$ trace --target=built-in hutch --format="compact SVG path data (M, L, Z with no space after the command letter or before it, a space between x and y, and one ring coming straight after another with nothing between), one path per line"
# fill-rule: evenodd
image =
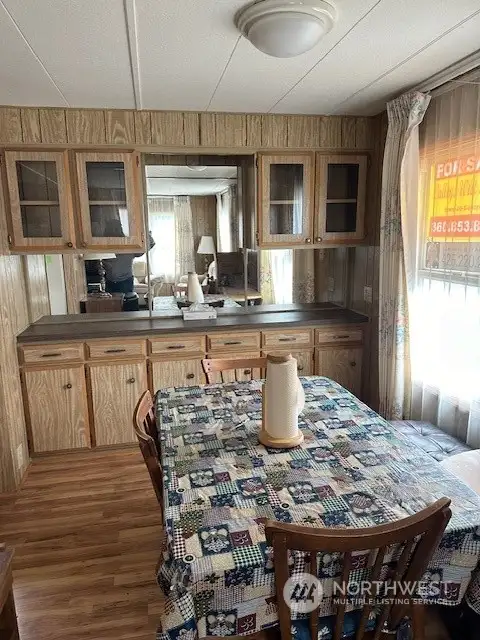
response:
M369 176L372 158L378 158L380 128L372 118L171 112L4 107L0 109L0 134L1 194L4 217L0 238L3 252L31 254L107 252L140 252L145 249L144 180L143 154L184 154L185 164L203 154L239 154L242 159L242 208L245 248L322 248L362 245L372 232L369 226L375 204ZM132 320L130 330L112 331L108 321L94 322L98 329L76 333L68 320L62 331L39 337L28 329L18 337L18 356L30 454L49 452L123 445L135 442L130 416L142 391L176 385L193 385L205 382L200 360L206 356L238 357L263 355L276 350L291 352L297 359L300 375L320 374L333 378L357 395L362 395L362 363L368 361L369 329L368 318L341 308L337 311L347 315L333 320L313 310L306 321L298 313L295 321L261 319L242 324L215 322L190 329L188 325L157 324L136 334ZM16 340L16 333L5 324L1 336ZM18 379L8 378L13 394L18 394ZM236 371L238 379L248 374Z
M329 324L327 312L326 324L302 326L301 320L280 329L231 330L211 329L164 333L137 338L122 337L105 339L71 340L36 343L19 343L19 354L25 406L27 415L30 447L33 454L69 449L97 447L133 443L135 439L132 423L132 414L139 397L147 387L152 391L173 386L190 386L206 383L200 360L206 357L238 358L255 357L274 351L291 353L297 359L299 375L324 375L334 379L356 395L361 395L364 336L367 326L357 322L367 319L357 314L346 315L350 323ZM248 379L251 371L237 370L236 380ZM66 323L64 329L67 335L69 330Z

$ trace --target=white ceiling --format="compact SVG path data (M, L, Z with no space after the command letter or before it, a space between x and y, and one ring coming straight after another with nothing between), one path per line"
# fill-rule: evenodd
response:
M185 166L146 165L147 196L162 195L166 196L185 195L191 196L200 195L212 195L224 191L231 185L236 184L237 168L225 166L217 167L207 167L201 171L197 171Z
M255 49L237 30L233 22L235 12L249 0L0 0L0 104L180 110L372 115L383 109L385 100L418 83L479 48L480 18L479 0L332 0L338 11L338 20L332 31L311 51L296 58L276 60Z

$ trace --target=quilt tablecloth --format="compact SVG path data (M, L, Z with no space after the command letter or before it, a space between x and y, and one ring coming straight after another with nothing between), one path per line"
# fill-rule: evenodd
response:
M271 449L260 444L257 437L261 418L261 380L161 390L156 396L156 412L160 435L161 459L165 477L165 497L166 547L157 578L166 596L166 608L157 637L161 640L191 639L197 636L247 634L275 624L278 620L274 591L274 578L271 551L265 542L264 525L265 518L317 527L365 527L390 522L419 511L444 495L452 499L452 519L423 579L442 585L432 599L442 604L458 604L468 590L468 603L480 613L479 577L475 570L480 552L480 497L438 464L432 457L411 445L407 438L336 382L324 377L301 378L307 402L298 422L305 441L293 450ZM323 591L320 614L327 617L334 612L332 597L334 578L340 575L340 564L334 554L322 554L317 568ZM350 580L368 580L367 554L357 554ZM305 563L302 554L294 554L293 572L302 572Z

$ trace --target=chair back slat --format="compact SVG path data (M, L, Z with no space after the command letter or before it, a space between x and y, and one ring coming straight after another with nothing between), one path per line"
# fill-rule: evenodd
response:
M400 584L400 583L404 577L413 549L416 543L415 538L406 541L397 564L393 575L390 580L392 584ZM379 640L384 626L388 619L393 604L389 599L388 603L382 606L375 631L374 640Z
M372 549L369 555L368 564L367 566L373 566L370 576L370 581L373 583L378 581L383 564L384 557L387 550L387 546L384 546L378 549ZM368 602L363 607L360 622L356 633L355 640L362 640L367 629L366 629L368 622L369 616L374 606ZM372 561L375 556L375 562Z
M217 380L214 374L219 373L221 382L223 383L229 381L225 375L225 372L231 372L233 380L238 381L248 379L250 380L264 376L267 364L266 358L257 357L253 358L244 357L246 358L210 359L202 359L202 366L206 376L207 384L214 384Z
M141 397L135 409L133 419L133 424L139 444L140 449L146 465L155 493L163 514L164 501L163 494L163 475L157 446L158 440L158 431L154 411L154 405L150 391L146 391Z
M367 566L370 570L368 581L375 585L382 575L382 582L388 587L394 584L402 586L408 581L413 583L421 578L441 538L451 516L449 499L443 498L419 513L392 523L362 529L314 528L282 523L268 520L265 526L267 541L273 548L276 591L282 640L292 640L290 608L283 596L283 588L290 575L288 563L288 551L295 550L310 553L310 571L317 576L317 554L330 553L340 554L342 565L340 581L344 587L348 585L355 553L369 551ZM386 630L391 633L396 630L403 617L408 613L412 614L412 600L416 595L404 595L407 591L403 587L400 591L402 604L383 604L373 630L367 627L372 609L369 593L362 608L359 624L356 630L355 640L361 640L367 636L378 640ZM345 597L342 597L337 607L333 630L333 640L341 640L345 619ZM318 636L318 620L319 606L309 620L312 640ZM391 554L395 560L384 578L384 560ZM412 616L415 625L421 620L420 616Z
M334 640L340 640L343 634L344 619L345 609L345 599L342 599L341 603L337 607L337 612L335 621L334 634ZM341 584L347 584L349 580L349 577L352 566L352 552L345 552L343 556L343 569L341 579Z

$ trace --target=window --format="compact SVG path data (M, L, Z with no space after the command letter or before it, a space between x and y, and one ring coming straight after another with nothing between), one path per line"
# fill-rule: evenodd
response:
M415 282L409 299L410 330L413 387L412 416L429 420L476 446L480 446L480 150L480 117L479 84L458 84L454 88L432 100L420 129L420 195L417 237Z

